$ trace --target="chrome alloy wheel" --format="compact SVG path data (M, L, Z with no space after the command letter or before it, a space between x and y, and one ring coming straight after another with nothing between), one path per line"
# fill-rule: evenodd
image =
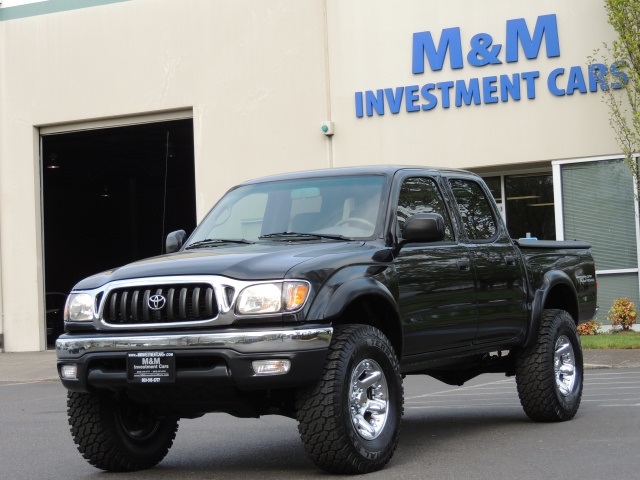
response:
M573 392L574 386L576 379L576 372L574 352L571 342L565 335L560 335L555 343L554 362L554 367L557 390L565 397L569 395Z
M381 367L378 363L370 359L364 359L352 371L350 384L351 390L349 401L349 405L352 422L357 433L365 440L372 440L378 437L381 433L387 420L389 395L388 385Z

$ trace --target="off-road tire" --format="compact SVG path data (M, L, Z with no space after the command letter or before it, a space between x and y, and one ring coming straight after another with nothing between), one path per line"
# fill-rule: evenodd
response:
M564 310L550 309L543 311L538 337L535 343L518 353L516 369L516 381L520 401L528 417L535 421L546 422L556 422L569 420L574 417L580 405L583 387L583 358L581 346L573 318Z
M299 392L296 403L299 432L307 454L322 469L330 473L359 474L380 470L389 462L397 446L403 412L403 386L397 358L392 346L383 333L374 327L363 325L346 325L335 327L322 376L316 384ZM385 413L381 413L381 406L386 404ZM372 383L374 377L380 379ZM356 417L360 419L360 423L356 423Z
M67 407L72 436L81 454L91 465L104 470L116 472L134 471L152 468L165 457L173 443L178 426L178 420L174 418L165 418L154 414L151 407L133 402L124 395L68 392Z

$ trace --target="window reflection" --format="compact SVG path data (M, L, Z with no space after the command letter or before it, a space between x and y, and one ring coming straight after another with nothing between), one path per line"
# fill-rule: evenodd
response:
M421 177L413 177L405 180L401 189L398 204L397 219L399 231L401 233L407 219L411 216L420 213L435 213L439 214L443 217L445 226L445 241L453 241L454 237L450 219L446 209L444 201L440 192L433 179Z
M372 236L376 229L386 181L384 176L364 175L273 181L244 185L229 191L215 206L190 238L190 243L206 239L242 239L254 242L264 240L266 235L286 233L339 235L348 238L367 238Z
M473 181L458 179L452 179L450 183L460 211L467 236L471 240L484 240L489 239L495 235L497 231L495 220L492 213L490 205L479 184Z

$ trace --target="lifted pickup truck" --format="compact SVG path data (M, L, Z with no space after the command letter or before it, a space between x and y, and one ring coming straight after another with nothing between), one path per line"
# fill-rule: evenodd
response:
M95 467L116 472L151 468L165 457L174 440L180 418L195 418L209 412L225 412L242 418L278 414L296 418L307 454L320 468L333 473L364 473L381 469L391 458L397 445L403 411L403 376L422 373L458 386L484 372L501 372L514 377L525 414L535 421L569 421L578 411L583 387L583 358L576 326L596 313L596 274L589 243L510 239L489 190L477 175L458 170L380 166L304 172L251 180L228 191L187 240L183 230L168 235L166 255L137 262L84 279L73 288L65 308L65 333L57 341L58 371L68 394L68 412L72 435L82 455Z

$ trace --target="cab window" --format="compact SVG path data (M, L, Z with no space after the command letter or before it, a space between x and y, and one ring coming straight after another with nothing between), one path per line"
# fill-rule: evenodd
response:
M483 241L493 238L497 232L497 225L490 204L481 187L477 182L463 179L452 179L450 182L451 188L457 203L462 218L465 231L469 240Z
M402 230L406 221L410 216L421 213L434 213L439 214L443 217L445 226L445 241L454 241L454 236L450 218L446 209L444 200L434 180L430 178L420 177L411 177L404 181L401 188L398 202L397 221L398 233L401 235Z

